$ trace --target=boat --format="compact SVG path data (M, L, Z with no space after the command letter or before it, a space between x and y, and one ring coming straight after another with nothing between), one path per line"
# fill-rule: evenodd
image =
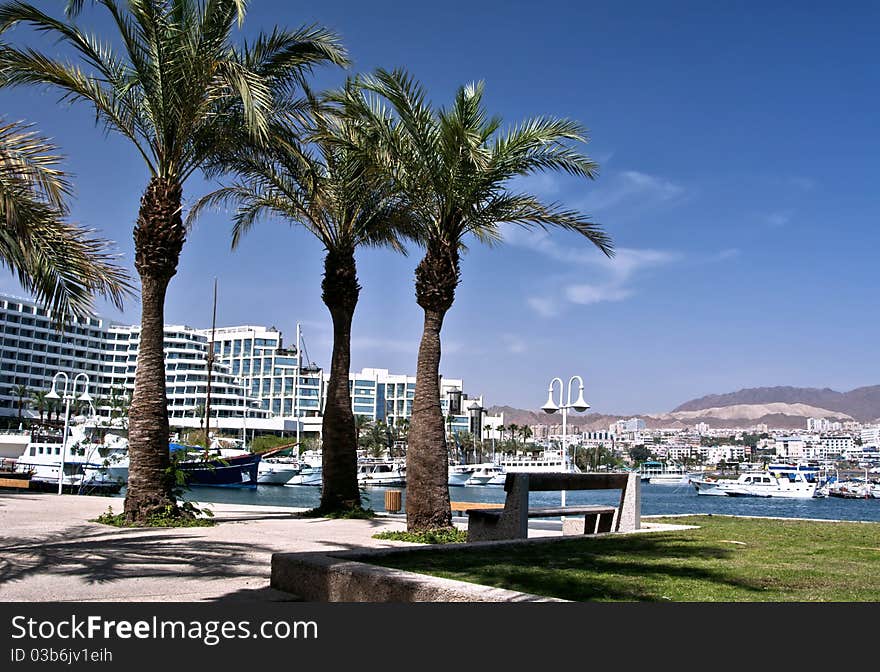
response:
M297 474L293 475L284 485L289 486L303 485L306 486L321 486L323 481L322 466L303 466Z
M804 474L796 471L785 474L775 474L768 471L743 473L737 480L730 479L694 478L690 480L698 495L707 495L751 497L766 497L808 499L816 496L820 485L818 480L811 482L806 479Z
M692 478L698 478L701 474L694 473L690 473L681 465L657 461L646 461L640 466L639 471L642 482L658 485L687 485Z
M261 460L258 469L258 477L257 482L261 485L285 485L294 476L300 473L300 466L298 462L295 458L280 457L269 457Z
M474 465L476 467L464 485L470 486L503 484L507 474L503 468L493 463L488 464Z
M97 426L82 419L70 426L67 441L63 451L60 437L35 435L15 461L14 473L30 475L30 489L41 491L57 491L60 483L62 491L80 494L105 493L114 494L120 491L125 481L111 475L104 467L107 454L102 441L95 432Z
M562 450L545 450L538 456L527 456L519 455L512 457L504 457L496 462L506 473L580 473L579 469L564 455Z
M358 469L357 476L359 485L364 486L402 486L406 484L406 465L399 462L383 461L363 461L358 464Z
M26 430L0 430L0 459L17 459L24 451L31 441L31 432Z
M465 465L449 465L448 472L448 486L464 486L477 465Z
M206 450L201 447L170 443L169 448L172 454L185 451L176 465L184 473L186 486L232 487L237 488L256 488L261 455L242 451L230 450Z

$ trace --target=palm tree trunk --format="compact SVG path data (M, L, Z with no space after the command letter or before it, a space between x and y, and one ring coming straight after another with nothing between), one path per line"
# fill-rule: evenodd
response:
M430 243L423 259L416 270L416 291L417 301L424 311L424 326L418 354L417 375L407 453L406 511L408 531L419 531L452 526L448 485L448 454L440 400L439 368L441 357L441 343L440 334L444 317L454 301L455 288L459 281L459 257L457 246Z
M181 217L182 187L176 181L153 177L142 198L138 220L134 230L135 248L135 265L141 279L142 319L134 391L129 414L129 476L125 507L126 521L143 522L153 514L164 511L169 506L175 509L174 478L169 472L169 429L165 382L164 349L164 305L167 287L176 270L185 235Z
M353 250L328 252L325 258L325 272L322 284L323 299L331 314L334 334L330 374L322 427L323 439L322 457L323 485L320 509L325 512L347 510L360 507L361 503L357 479L357 452L358 438L352 406L349 384L351 326L360 290L357 279L356 266Z

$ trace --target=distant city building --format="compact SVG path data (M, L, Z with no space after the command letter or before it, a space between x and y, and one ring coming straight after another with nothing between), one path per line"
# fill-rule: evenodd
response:
M705 422L701 422L696 424L694 428L698 435L702 436L708 433L711 427Z
M832 421L825 418L807 418L807 431L816 432L838 431L842 429L842 424L838 421Z
M863 427L860 432L860 437L863 447L880 447L880 426L869 426L867 427Z
M777 437L774 443L775 452L778 457L788 459L801 459L807 457L806 452L807 443L803 437Z
M639 418L632 418L627 420L620 420L610 425L609 430L612 433L616 435L631 434L639 432L647 428L645 421Z
M820 458L825 459L830 456L846 454L854 448L854 442L853 437L846 435L835 435L831 436L823 436L821 439L821 444L825 452Z

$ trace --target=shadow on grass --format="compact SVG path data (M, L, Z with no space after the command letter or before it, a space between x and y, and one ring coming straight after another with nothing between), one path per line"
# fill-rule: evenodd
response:
M650 534L613 537L490 548L461 547L460 552L430 553L386 556L376 564L412 571L428 573L498 587L578 601L600 600L655 601L663 599L661 586L677 582L705 582L750 593L764 593L763 583L731 575L729 568L708 566L713 561L730 559L735 551L708 546L703 542L660 533Z
M83 525L70 528L61 533L35 537L0 537L0 586L33 576L54 576L77 577L90 584L102 584L125 579L138 578L192 577L199 578L226 578L254 576L253 557L255 553L269 553L272 549L249 543L238 543L209 540L161 528L139 528L108 531L98 530L92 525Z

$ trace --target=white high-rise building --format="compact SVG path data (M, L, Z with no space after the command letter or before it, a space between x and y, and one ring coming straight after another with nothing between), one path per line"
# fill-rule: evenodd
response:
M97 413L110 414L109 398L133 395L140 334L140 326L110 325L99 317L71 320L58 331L51 315L32 300L0 294L0 416L15 416L18 411L18 389L25 390L27 397L22 399L22 414L32 418L39 414L29 403L33 392L51 390L53 376L60 370L72 377L81 372L89 376L89 392L94 398ZM320 431L329 374L304 359L297 345L285 348L281 332L273 327L246 325L214 329L214 358L211 388L211 428L234 430L246 429L272 431ZM197 329L184 325L165 325L164 344L169 421L173 427L200 427L207 394L207 355L213 330ZM365 369L350 375L353 412L371 419L398 423L411 417L416 377L391 373L386 369ZM467 407L476 400L463 393L462 379L441 378L441 408L451 432L471 431L473 421ZM500 425L501 417L481 415L484 428Z

